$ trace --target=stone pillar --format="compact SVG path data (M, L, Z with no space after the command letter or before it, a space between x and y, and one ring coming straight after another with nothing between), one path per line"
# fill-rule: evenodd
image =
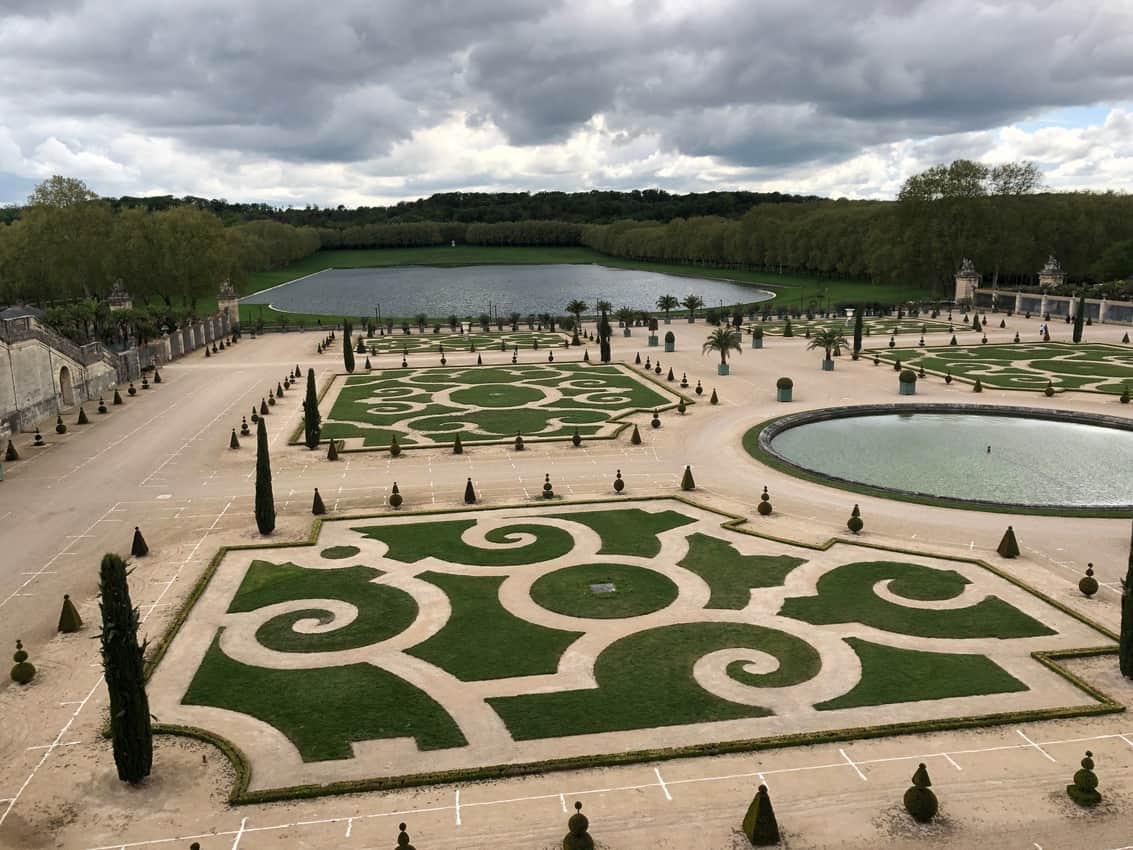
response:
M205 338L204 328L203 323L198 322L193 328L193 334L195 347L200 347L207 344L207 340Z
M965 301L974 302L975 293L980 281L980 276L975 269L971 259L963 258L960 269L955 276L955 292L954 299L958 302Z
M1106 319L1107 304L1107 300L1105 296L1102 296L1099 303L1098 310L1098 324L1105 323Z
M224 327L226 333L230 332L231 325L239 322L239 299L230 281L227 279L222 282L217 296L218 310L219 314L227 317L227 322Z
M1017 291L1015 298L1013 313L1019 314L1024 312L1022 308L1022 295L1021 291Z
M1044 293L1041 297L1040 306L1040 316L1045 317L1049 311L1048 310L1048 297Z
M214 343L217 339L217 337L212 316L205 319L204 324L206 336L206 343Z
M168 336L168 341L170 353L170 359L180 358L183 354L183 347L182 334L176 331Z

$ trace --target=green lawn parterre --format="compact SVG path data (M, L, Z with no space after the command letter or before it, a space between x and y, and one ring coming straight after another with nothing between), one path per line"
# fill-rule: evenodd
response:
M1025 692L1050 671L1036 663L1033 678L1009 674L994 658L1065 648L1065 629L1087 629L1043 597L1029 597L1030 613L1017 608L1018 586L973 563L921 558L916 562L858 547L823 563L815 577L794 580L815 556L812 550L722 527L720 516L674 499L626 503L488 510L331 523L330 544L260 550L248 562L221 619L203 627L210 646L181 700L184 706L210 706L248 715L279 731L307 762L350 759L353 742L393 737L412 737L421 752L476 744L477 724L466 725L451 688L469 687L468 701L485 700L515 742L766 717L775 714L775 693L833 676L818 636L841 641L861 661L861 676L813 706L819 712ZM228 656L220 636L238 625L275 654L329 659L309 669L250 665ZM366 654L335 662L335 652L386 647L401 640L394 652L431 671L409 680ZM402 638L426 609L416 587L426 587L448 598L448 616L415 639ZM728 699L693 675L698 664L720 652L730 653L709 665L751 696L741 701ZM584 643L593 648L591 681L561 668L565 655ZM338 624L323 599L354 606L358 614ZM636 617L643 618L638 628L602 631ZM772 659L771 667L752 667L747 658ZM444 706L429 690L444 687ZM1098 630L1098 643L1112 639Z
M951 373L952 377L974 383L977 378L988 388L1042 391L1050 381L1056 391L1073 390L1120 394L1127 383L1133 387L1133 350L1117 345L1082 343L1037 342L963 346L940 346L912 349L871 349L864 352L865 356L877 356L890 364L899 358L903 366L940 375Z
M429 329L423 335L413 328L413 333L407 335L398 331L394 334L362 338L368 355L384 361L384 354L391 354L397 357L423 353L465 352L474 351L559 350L569 346L571 336L547 331L483 332L474 332L467 335L445 332L435 334Z
M573 362L492 366L411 368L377 368L373 372L336 377L337 394L323 416L322 439L344 439L348 449L388 449L394 436L404 448L451 445L459 434L463 444L506 442L521 433L525 440L570 440L576 430L582 438L609 438L621 429L620 419L634 411L670 408L680 397L618 365L595 365Z

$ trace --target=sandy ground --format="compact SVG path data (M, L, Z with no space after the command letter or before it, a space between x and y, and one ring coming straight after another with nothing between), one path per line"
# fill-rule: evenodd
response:
M1133 846L1129 816L1133 773L1133 724L1123 715L962 732L555 774L525 779L235 808L224 803L232 773L218 751L193 741L159 738L153 777L137 789L117 781L108 745L97 734L106 712L95 635L97 563L104 551L127 552L133 525L141 525L152 551L137 564L130 583L148 635L157 636L220 544L258 541L251 512L254 447L248 440L238 452L227 449L229 431L296 362L326 376L340 364L338 356L315 354L316 335L295 333L248 341L207 361L200 354L162 370L166 382L59 438L45 428L50 447L32 452L30 435L16 442L26 460L6 466L0 507L0 646L22 637L40 673L31 686L0 685L0 848L182 847L197 839L203 848L394 846L399 819L407 820L416 847L551 847L561 840L571 800L582 800L599 844L609 848L742 847L736 828L760 778L769 785L789 847L1115 848ZM862 497L798 480L763 467L744 454L738 439L750 425L789 409L774 400L774 380L782 374L795 378L795 409L898 399L893 370L841 358L834 373L824 373L804 340L766 337L763 351L744 350L725 379L699 350L706 327L674 322L678 351L661 361L720 391L720 407L697 404L683 418L670 411L658 431L643 426L644 447L631 447L626 440L532 446L525 453L485 446L455 457L444 450L346 456L337 464L285 442L297 422L302 392L289 392L268 418L279 521L273 540L298 539L309 530L311 490L318 485L333 512L373 512L397 479L409 509L459 506L466 476L473 477L484 504L510 504L532 496L548 472L565 498L607 497L616 467L627 481L627 496L675 492L685 462L694 465L698 503L747 516L774 535L815 543L842 532L850 504L860 502L868 541L988 559L1113 629L1118 625L1118 587L1130 546L1128 520L1056 519L949 510ZM939 827L916 829L895 809L918 761L928 762L945 817ZM1127 416L1114 397L1069 393L1048 401L1040 395L984 389L979 403L1031 403ZM1080 813L1061 792L1086 748L1094 750L1105 801L1100 811ZM1133 694L1110 658L1078 664L1091 681L1124 702ZM972 401L970 386L931 378L918 382L918 401ZM77 635L56 636L54 629L63 592L69 592L89 625ZM1008 522L1015 526L1025 557L1007 563L993 551ZM1038 321L1012 320L987 332L992 342L1036 334ZM1074 587L1087 561L1093 561L1103 590L1089 601ZM642 330L613 340L618 359L647 351ZM753 511L764 484L772 494L777 514L764 520ZM1124 327L1088 327L1087 340L1117 342ZM1070 326L1054 325L1054 339L1069 338ZM453 365L476 360L468 353L449 356ZM897 336L899 346L915 346L916 338Z

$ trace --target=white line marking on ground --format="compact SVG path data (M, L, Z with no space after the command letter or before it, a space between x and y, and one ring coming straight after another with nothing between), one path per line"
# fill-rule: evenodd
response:
M950 764L955 767L958 771L962 771L961 766L947 753L941 753L941 756L948 760Z
M247 819L247 817L242 818L239 830L236 834L232 846L232 850L237 850L241 839L245 831Z
M455 803L454 807L455 815L455 822L457 826L461 826L460 799L460 791L458 787L455 792Z
M659 769L655 767L654 771L661 789L665 796L666 800L672 801L672 797L665 782L660 774Z
M567 815L568 811L564 794L560 792L559 797L563 813Z
M1057 763L1056 759L1055 759L1040 746L1027 737L1020 729L1014 730L1026 741L1028 745L1036 749L1048 759L1052 762Z
M351 837L352 827L354 818L350 817L347 822L347 826L344 837L349 838Z
M845 760L855 771L863 781L868 781L866 777L850 757L846 754L845 749L839 748L839 752Z

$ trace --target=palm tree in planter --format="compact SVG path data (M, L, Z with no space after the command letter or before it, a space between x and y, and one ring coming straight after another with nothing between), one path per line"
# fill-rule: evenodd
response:
M704 303L702 297L692 294L688 294L681 303L689 312L688 319L689 323L694 323L696 310L703 306Z
M623 336L631 336L631 328L635 313L631 308L623 306L616 311L616 317L623 328Z
M573 315L575 319L575 329L581 328L581 316L588 308L588 303L579 299L572 299L566 307L567 311Z
M808 349L824 349L825 357L822 367L823 371L832 371L834 367L832 356L832 351L837 348L845 347L849 344L839 329L835 327L820 327L815 330L808 345Z
M659 297L656 302L657 308L665 312L665 324L671 324L671 311L681 305L679 299L673 295L666 294Z
M725 376L729 374L729 368L727 362L727 356L732 350L742 353L742 342L740 332L733 327L725 325L712 330L702 347L702 353L707 353L714 350L720 354L721 362L718 368L718 375Z

